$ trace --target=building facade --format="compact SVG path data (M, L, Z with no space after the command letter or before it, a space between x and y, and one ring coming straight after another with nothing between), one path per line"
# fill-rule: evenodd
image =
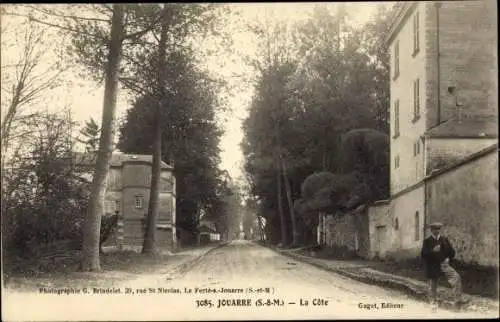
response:
M201 219L197 227L198 232L197 236L197 240L198 244L202 244L215 241L220 241L220 233L217 232L216 224L213 220L205 219Z
M152 161L152 155L113 153L110 162L110 166L106 182L106 190L104 204L104 215L118 214L118 223L113 237L109 239L108 245L115 244L119 249L142 246L144 237L150 192ZM162 161L161 166L161 172L159 202L159 212L156 225L156 242L159 249L173 250L177 245L177 236L175 227L176 219L176 212L175 208L176 200L175 191L176 183L173 168ZM94 163L88 156L77 154L76 158L81 166L92 167Z
M391 57L390 102L390 186L391 200L375 204L369 209L371 255L405 257L417 256L426 232L426 223L454 211L450 204L438 206L433 203L442 195L459 197L461 193L449 194L444 185L435 184L443 179L443 169L464 166L471 155L494 149L498 141L498 97L497 34L496 1L486 1L402 2L397 4L392 26L386 42ZM448 218L447 222L456 226L450 237L456 242L466 234L468 242L483 240L479 232L467 232L467 222ZM482 188L480 181L470 180L471 184L454 186L463 194L476 195L468 200L476 200ZM487 179L486 186L498 191L498 176L486 176L489 167L466 173ZM498 198L496 203L492 202L488 211L481 212L474 220L492 222L490 216L498 212ZM499 234L491 232L487 238L497 239ZM465 216L461 211L455 216ZM470 256L463 260L470 261Z
M498 230L499 226L498 189L498 144L494 144L459 161L442 168L427 176L418 187L424 200L423 214L414 212L414 218L410 203L406 209L402 209L398 199L379 201L369 207L368 216L370 236L370 252L368 257L386 258L391 257L397 259L418 257L422 241L425 236L425 224L436 220L445 223L443 231L452 241L457 253L456 258L465 263L486 266L493 266L498 265ZM412 198L411 192L400 196L408 201Z
M393 195L420 182L429 171L426 166L444 149L466 156L494 143L497 137L498 99L496 1L486 1L404 2L399 4L387 42L387 46L391 54L390 108L391 138L391 194Z

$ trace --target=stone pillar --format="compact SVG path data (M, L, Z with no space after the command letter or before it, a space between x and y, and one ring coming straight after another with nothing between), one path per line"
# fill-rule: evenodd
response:
M172 238L172 246L174 252L178 249L178 242L176 224L176 199L174 191L172 191L171 197L172 202L171 211L171 220L172 226L171 224Z

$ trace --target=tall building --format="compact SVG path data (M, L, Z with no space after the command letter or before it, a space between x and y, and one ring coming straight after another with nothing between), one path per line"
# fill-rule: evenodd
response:
M107 180L107 189L105 199L105 213L112 213L116 211L120 214L119 227L116 236L119 246L142 246L144 235L144 226L147 216L150 193L152 159L152 155L118 154L113 152L110 164L110 168ZM173 173L173 167L162 161L161 165L159 201L159 210L156 225L156 231L157 246L161 249L174 249L177 242L175 224L175 205L176 201L175 194L175 177Z
M496 1L424 1L400 2L396 4L391 28L385 43L390 53L391 78L390 83L390 200L377 203L370 209L370 231L373 254L397 253L401 256L415 256L418 252L425 234L426 223L435 220L446 221L448 232L456 240L458 252L464 261L489 263L498 247L495 243L498 237L498 197L492 193L498 190L498 156L495 152L498 148L498 106L497 15ZM484 253L487 248L491 253Z
M144 226L147 216L150 193L152 159L151 155L112 153L109 171L106 181L106 191L104 203L104 216L119 213L118 226L114 236L110 241L119 247L142 246L145 231ZM162 161L161 166L159 201L159 211L156 224L156 238L158 248L170 250L176 248L178 240L175 227L176 221L176 213L175 206L176 202L175 191L176 180L173 171L173 167ZM78 166L93 170L95 163L95 159L84 154L75 153L74 160ZM92 178L90 171L87 180Z
M387 39L387 46L391 54L390 108L391 162L391 196L419 182L434 169L442 166L446 163L471 154L495 142L497 137L498 97L496 1L485 0L483 1L442 1L403 2L398 3L390 33Z

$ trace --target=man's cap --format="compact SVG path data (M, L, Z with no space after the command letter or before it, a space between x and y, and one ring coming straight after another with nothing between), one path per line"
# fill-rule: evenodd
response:
M436 228L438 229L442 227L443 225L442 223L438 222L434 222L428 225L430 229L431 228Z

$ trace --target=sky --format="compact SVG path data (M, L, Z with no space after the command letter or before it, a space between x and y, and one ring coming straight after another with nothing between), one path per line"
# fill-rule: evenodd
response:
M233 179L241 178L243 173L243 157L240 147L243 135L241 126L252 97L252 86L241 79L230 77L233 72L250 76L251 72L236 55L233 60L214 56L206 62L208 68L217 74L222 75L228 79L233 88L228 100L230 111L221 116L225 121L223 125L225 132L221 140L221 168L226 169ZM102 115L103 97L103 87L81 78L74 72L65 75L63 85L47 93L43 99L43 105L53 110L59 110L65 106L71 109L73 119L82 124L91 117L100 123ZM243 52L250 55L256 51L255 41L249 33L245 32L243 24L260 19L267 14L275 19L281 19L292 22L307 18L307 13L312 11L314 3L239 3L230 5L235 10L240 11L240 19L231 21L229 28L231 28L236 53ZM357 3L345 3L348 11L352 16L354 23L365 23L373 13L378 3L355 2ZM18 57L21 42L5 42L5 37L2 41L2 75L13 71L3 68ZM130 106L127 95L122 91L118 94L117 109L117 117L122 118ZM19 18L9 17L2 17L2 30L6 28L11 31L16 29L23 20ZM47 46L57 41L57 37L49 33L45 34ZM335 11L340 3L323 3ZM48 65L55 59L49 52L45 58ZM2 106L2 120L4 113L4 100ZM14 36L19 40L19 34ZM7 96L2 95L2 100Z

